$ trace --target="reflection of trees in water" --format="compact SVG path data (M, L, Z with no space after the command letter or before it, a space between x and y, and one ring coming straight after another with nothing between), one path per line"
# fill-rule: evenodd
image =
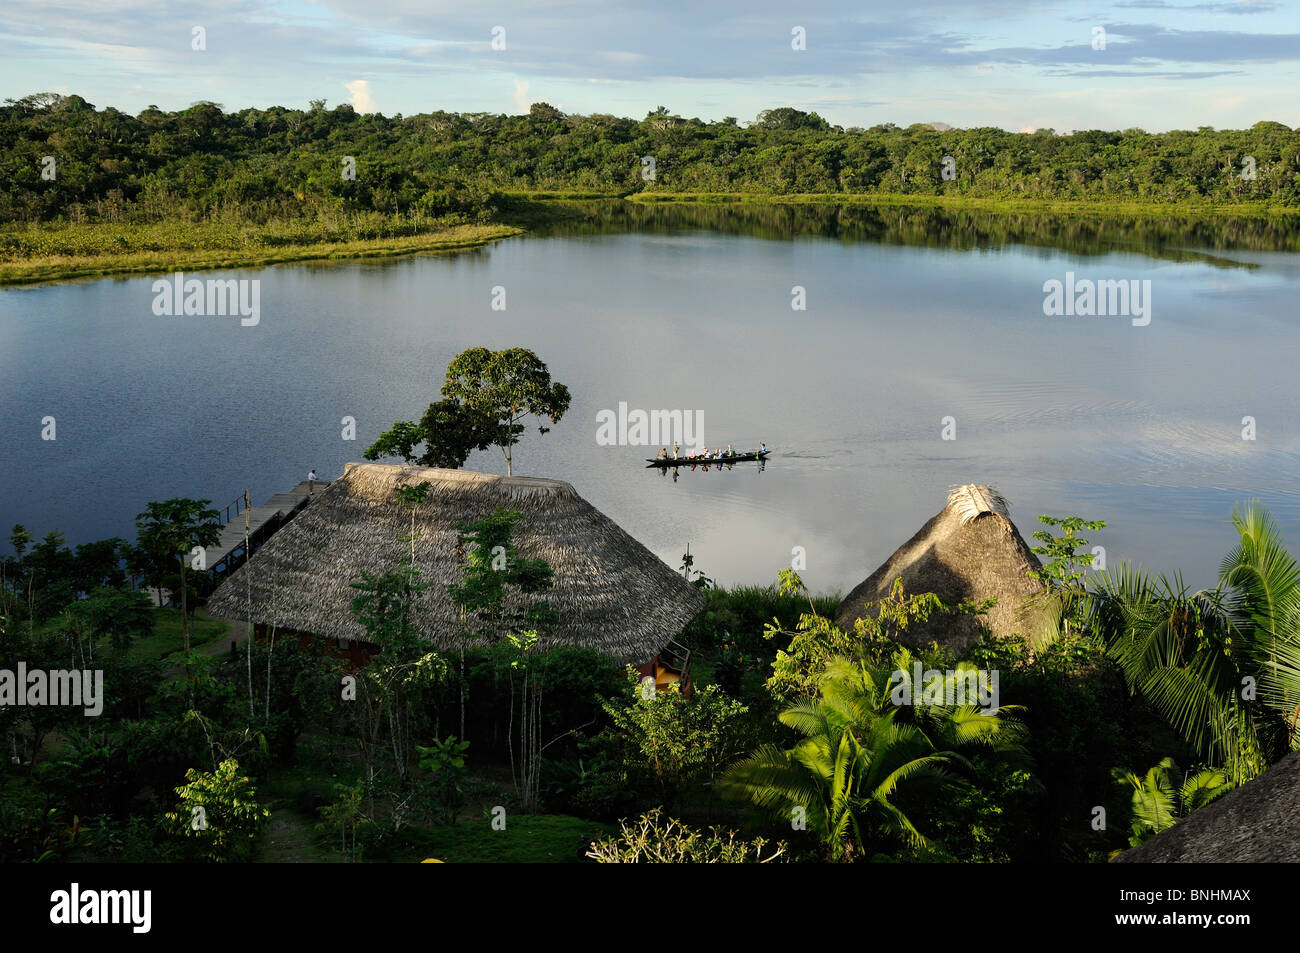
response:
M1084 255L1098 255L1120 250L1139 252L1163 259L1206 262L1226 267L1254 267L1207 254L1205 250L1300 251L1300 215L1275 218L1222 216L1189 219L1175 215L1077 214L973 211L912 206L742 203L643 203L609 200L565 203L575 214L536 230L551 234L597 234L613 231L668 233L694 229L784 241L802 236L925 247L967 249L1015 244L1053 247Z

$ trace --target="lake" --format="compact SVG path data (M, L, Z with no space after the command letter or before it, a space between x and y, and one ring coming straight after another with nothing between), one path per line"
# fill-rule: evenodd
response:
M396 419L416 419L438 392L448 360L468 346L530 347L573 392L571 411L543 438L532 428L515 451L515 473L562 479L675 568L688 542L699 570L725 584L770 582L802 546L814 590L848 590L941 508L951 484L989 482L1010 498L1013 518L1028 539L1041 513L1103 519L1107 563L1130 559L1208 586L1235 537L1228 517L1235 502L1259 497L1273 510L1293 547L1300 547L1300 425L1296 424L1300 266L1295 232L1256 219L1213 223L975 215L919 209L632 207L607 203L533 235L454 255L293 266L200 275L260 281L260 321L245 327L237 316L155 316L152 276L0 290L0 526L63 531L72 543L134 532L133 517L151 500L190 495L224 506L248 488L256 503L301 481L312 467L329 480ZM767 446L775 452L768 465L670 475L643 468L659 447L603 446L597 440L597 414L620 406L699 412L707 445ZM1044 315L1045 282L1086 280L1149 286L1149 324L1127 315ZM468 468L503 473L505 461L496 449L471 455ZM56 440L41 439L45 417L56 418ZM356 440L342 439L344 417L356 418ZM504 288L505 310L493 310L494 288ZM1255 440L1242 439L1247 416L1255 418Z

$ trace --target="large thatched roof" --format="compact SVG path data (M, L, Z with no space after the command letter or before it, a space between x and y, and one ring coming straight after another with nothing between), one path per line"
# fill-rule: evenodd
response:
M865 604L887 598L895 581L901 577L906 595L932 592L953 603L965 600L980 602L991 597L998 601L985 617L985 622L995 635L1034 635L1029 630L1038 625L1037 613L1024 606L1025 600L1041 591L1043 585L1026 572L1041 565L1010 520L1007 500L988 487L966 485L952 489L946 506L842 601L837 610L837 625L847 629L865 613ZM908 640L918 645L934 640L960 650L979 638L978 625L971 616L932 618L928 624L914 624L907 634Z
M1300 862L1300 840L1296 836L1296 827L1300 819L1300 752L1293 752L1255 779L1198 810L1171 828L1118 856L1115 862L1138 863L1203 862L1227 863Z
M416 596L416 623L435 645L446 649L459 646L459 615L446 593L446 585L457 580L465 559L457 553L457 522L486 516L499 506L524 513L513 538L522 556L546 559L555 572L553 588L544 597L560 618L543 645L587 646L619 661L641 662L656 654L702 607L705 597L638 542L579 496L570 484L558 481L451 470L354 463L337 479L220 586L207 605L211 614L231 620L248 620L251 584L251 620L347 641L362 640L365 634L348 607L358 592L350 586L363 572L390 572L409 562L410 543L398 539L411 533L411 506L396 500L396 487L431 481L432 497L416 511L416 560L427 588Z

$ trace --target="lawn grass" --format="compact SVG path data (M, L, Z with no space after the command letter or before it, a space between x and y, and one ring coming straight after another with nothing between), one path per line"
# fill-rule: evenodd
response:
M281 863L310 862L340 862L344 859L336 847L317 836L316 827L322 820L318 812L319 804L332 802L336 796L335 785L353 783L361 770L354 758L355 744L352 739L312 731L299 738L295 760L291 763L277 763L257 785L257 799L271 811L269 822L258 845L256 860L260 862Z
M585 862L585 850L593 840L610 835L615 828L595 821L566 815L534 815L512 814L507 817L505 830L493 830L491 817L461 820L454 826L411 829L406 839L407 845L393 853L395 862L416 862L431 858L447 863L568 863Z
M362 227L382 233L377 237L355 237L357 230L346 225L284 223L265 226L218 223L119 224L108 223L17 226L0 229L0 286L130 274L168 274L172 272L256 267L289 262L387 257L465 249L521 234L520 228L506 224L468 225L424 229L396 222Z
M477 765L465 780L468 797L455 826L432 826L419 821L405 825L399 835L373 857L367 854L364 861L413 863L432 858L449 863L537 863L582 861L590 841L613 833L613 826L567 815L529 815L510 811L504 830L493 830L491 812L493 806L508 801L509 766L490 762ZM362 771L350 738L312 733L301 737L295 764L277 765L257 787L258 799L272 810L271 822L259 845L258 861L268 862L341 861L338 845L321 842L314 830L321 817L311 805L313 800L333 801L336 785L354 782Z
M154 621L153 630L148 636L133 638L125 653L125 657L133 662L151 659L165 660L182 652L184 647L181 613L179 609L167 607L152 608ZM192 617L190 621L191 648L224 638L229 628L227 623L210 618ZM36 627L36 632L46 637L55 633L61 624L60 617L44 621ZM100 645L106 651L110 651L109 639L105 638Z
M166 659L170 656L183 651L184 643L180 610L163 607L154 610L154 630L149 636L133 640L126 653L127 658L134 661L149 659ZM223 638L228 630L227 623L212 619L195 617L190 620L191 644L193 648Z

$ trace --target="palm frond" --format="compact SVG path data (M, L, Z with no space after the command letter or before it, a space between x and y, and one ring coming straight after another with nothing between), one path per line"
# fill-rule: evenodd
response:
M1190 814L1233 789L1230 779L1222 769L1214 768L1207 768L1187 777L1181 787L1180 796L1184 815Z

